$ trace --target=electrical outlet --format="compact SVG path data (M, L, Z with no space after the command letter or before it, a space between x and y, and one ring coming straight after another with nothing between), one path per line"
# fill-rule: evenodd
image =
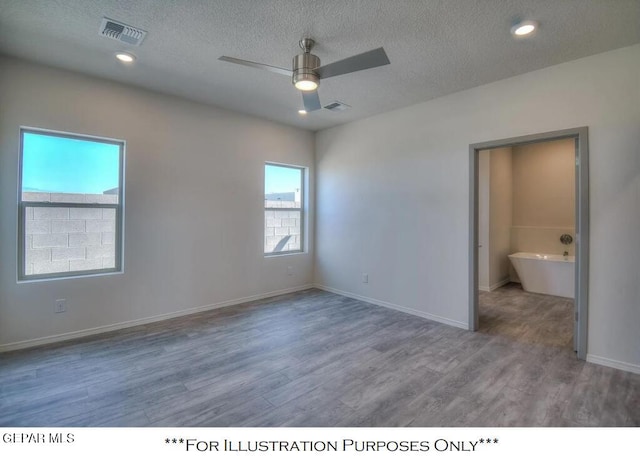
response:
M367 283L369 282L368 275L367 273L362 273L362 283Z
M287 269L287 274L288 276L292 276L293 274L293 270L292 266L288 266Z
M62 313L67 311L67 300L65 299L57 299L56 301L55 299L54 312L57 313Z

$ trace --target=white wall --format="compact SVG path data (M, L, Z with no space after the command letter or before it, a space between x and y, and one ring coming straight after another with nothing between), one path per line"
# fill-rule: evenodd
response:
M513 204L512 179L512 151L510 147L491 149L490 158L490 279L490 288L495 289L509 281L510 263L508 256L511 251L511 233Z
M478 237L480 246L478 250L478 286L480 290L491 291L509 282L510 264L508 256L511 251L511 233L513 205L512 180L512 147L506 147L490 150L479 151L478 176Z
M490 291L490 234L490 182L491 178L490 173L490 154L491 150L483 150L478 152L478 289L484 291Z
M517 226L564 227L574 227L575 199L575 139L564 139L559 141L535 143L513 147L513 198L514 202L513 217L513 223Z
M313 133L159 94L12 59L0 58L0 349L10 349L9 344L180 312L185 310L305 286L312 281L312 253L268 258L263 257L264 203L263 170L265 160L308 166L313 177ZM124 274L27 283L16 283L17 235L17 179L19 148L19 129L22 125L126 140L125 237ZM68 313L53 314L54 300L60 298L68 299ZM293 266L293 275L287 276L287 266Z
M317 224L316 231L316 282L323 286L429 317L438 317L461 326L468 324L469 144L581 126L589 126L591 219L588 359L640 372L640 206L640 45L629 47L558 65L324 131L316 135ZM369 272L369 284L361 283L362 271Z

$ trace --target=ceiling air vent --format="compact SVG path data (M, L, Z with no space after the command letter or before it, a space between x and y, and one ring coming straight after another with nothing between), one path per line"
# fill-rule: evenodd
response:
M326 109L336 112L344 111L351 107L348 105L342 102L338 101L334 101L323 107Z
M139 46L145 37L147 32L141 29L130 26L125 24L105 17L102 21L99 32L100 35L109 38L128 44L128 45Z

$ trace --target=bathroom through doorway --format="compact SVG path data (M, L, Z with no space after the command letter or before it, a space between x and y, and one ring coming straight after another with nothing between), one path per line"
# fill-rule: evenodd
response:
M588 295L588 164L587 127L474 144L470 146L470 329L504 336L524 343L539 343L573 349L581 360L586 359Z

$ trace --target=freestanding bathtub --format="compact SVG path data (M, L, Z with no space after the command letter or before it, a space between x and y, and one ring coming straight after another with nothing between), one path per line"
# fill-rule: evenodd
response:
M575 257L558 255L517 252L508 256L521 281L524 290L530 292L546 294L570 298L574 298L574 284L575 280L574 275Z

